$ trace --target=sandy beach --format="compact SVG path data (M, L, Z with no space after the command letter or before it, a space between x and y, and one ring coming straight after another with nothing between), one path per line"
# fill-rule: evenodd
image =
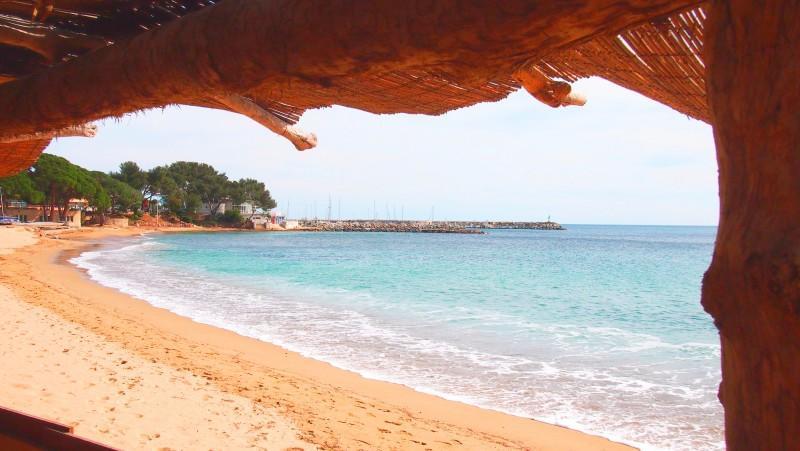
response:
M139 234L145 230L89 228L52 236L36 236L35 232L17 228L0 228L0 300L4 314L0 324L0 352L4 363L0 370L0 404L74 426L76 434L124 449L349 449L485 449L618 450L631 448L600 437L431 396L400 385L366 379L358 375L257 340L195 322L93 282L65 260L102 240Z

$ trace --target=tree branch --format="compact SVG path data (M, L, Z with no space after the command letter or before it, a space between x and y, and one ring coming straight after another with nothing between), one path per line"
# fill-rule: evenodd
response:
M541 102L554 108L571 105L582 106L586 104L586 98L581 94L573 92L571 85L565 82L553 80L547 77L535 69L520 69L512 75L531 95Z
M239 95L216 96L215 99L233 111L246 116L257 122L277 134L289 140L295 146L297 150L302 151L316 147L317 143L317 136L313 133L306 133L292 125L284 121L277 116L264 109L251 100Z
M13 143L36 140L47 140L55 138L68 137L92 137L96 136L97 130L97 126L94 124L84 124L82 125L72 126L57 130L12 136L7 138L0 138L0 143Z

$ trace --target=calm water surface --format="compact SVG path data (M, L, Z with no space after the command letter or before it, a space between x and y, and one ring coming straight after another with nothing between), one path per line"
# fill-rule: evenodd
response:
M124 247L85 253L73 260L97 281L199 321L231 329L371 377L402 383L429 393L583 430L651 449L722 449L722 410L716 398L720 351L716 329L699 304L701 276L710 262L716 227L569 226L567 231L490 231L485 235L361 233L199 233L163 235L137 239Z

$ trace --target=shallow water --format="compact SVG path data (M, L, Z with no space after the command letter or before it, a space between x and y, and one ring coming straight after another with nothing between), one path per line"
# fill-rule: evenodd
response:
M567 231L492 230L485 235L358 233L200 233L161 235L137 239L121 248L87 252L72 260L100 282L197 320L265 340L370 377L402 383L422 391L594 433L649 449L722 449L722 410L716 398L720 351L716 329L699 304L701 278L710 261L716 227L569 226Z

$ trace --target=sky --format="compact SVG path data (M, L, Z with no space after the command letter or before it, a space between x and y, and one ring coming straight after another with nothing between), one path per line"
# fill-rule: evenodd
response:
M339 106L306 112L297 126L318 136L318 148L302 152L246 117L228 112L184 106L153 110L99 123L101 129L95 138L62 138L46 150L91 170L113 171L124 161L133 160L146 169L180 160L206 162L233 178L251 177L266 182L281 211L291 217L328 217L329 198L333 218L387 218L454 220L552 220L565 224L634 224L717 225L718 215L717 167L711 127L637 94L597 78L577 82L573 88L588 97L586 106L551 109L520 90L500 102L480 104L435 117L415 115L376 115Z

